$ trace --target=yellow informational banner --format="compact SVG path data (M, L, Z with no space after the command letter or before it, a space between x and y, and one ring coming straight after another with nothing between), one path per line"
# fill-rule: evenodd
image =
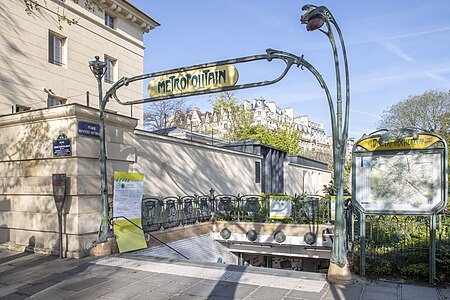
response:
M127 252L136 250L146 248L147 246L144 234L142 230L141 211L143 187L144 174L123 172L114 172L113 216L116 220L114 223L114 231L120 252Z
M392 141L385 143L382 147L379 143L380 137L372 137L359 141L358 145L369 151L392 150L420 149L425 149L429 147L440 140L438 137L431 135L423 134L419 134L418 139L413 139L412 137L408 137L404 139L397 141Z
M127 220L116 220L114 223L114 232L118 245L120 253L132 251L147 248L147 245L143 231L139 228L138 228ZM132 222L142 228L141 219L131 219Z
M270 218L273 219L285 219L290 217L292 212L292 196L270 196L269 198L270 210Z
M194 70L184 71L177 73L160 76L154 78L149 82L148 89L148 93L149 97L157 97L175 95L191 92L204 91L212 89L233 86L237 83L239 75L237 69L230 65L219 66L202 68Z

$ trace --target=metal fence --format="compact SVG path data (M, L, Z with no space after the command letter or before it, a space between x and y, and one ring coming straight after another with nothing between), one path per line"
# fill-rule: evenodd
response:
M277 222L297 224L334 224L331 207L330 199L307 195L293 195L292 200L292 210L291 217L282 220L270 218L270 197L266 195L234 195L228 194L216 195L212 194L206 195L155 197L144 197L142 204L142 224L145 232L150 232L168 228L212 220L264 222ZM430 231L430 217L415 216L366 215L366 246L365 258L367 273L381 273L387 274L401 273L402 267L429 263ZM437 277L450 279L450 211L445 211L437 216L436 227L436 265ZM350 259L356 272L359 272L360 244L360 215L353 209L349 199L344 206L347 233L346 244Z
M365 271L369 274L399 275L423 277L427 275L427 270L430 258L430 216L424 216L366 215ZM450 215L449 211L444 211L436 217L436 272L437 278L446 281L450 280ZM360 242L360 214L349 211L347 222L347 240L349 244L350 256L354 266L354 271L359 272L361 251Z
M232 195L228 194L216 195L207 195L156 197L145 197L142 202L142 222L144 231L149 232L173 227L183 225L207 221L213 218L217 220L238 221L267 222L274 222L270 218L270 197L267 195ZM318 196L304 195L295 195L292 199L292 212L290 218L274 221L276 222L305 224L328 224L333 223L331 213L330 200Z

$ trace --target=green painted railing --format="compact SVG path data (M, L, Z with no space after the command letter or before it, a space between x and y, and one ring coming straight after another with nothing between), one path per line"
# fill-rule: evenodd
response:
M421 277L426 280L428 274L430 235L430 216L410 216L366 215L366 274L373 275L412 277ZM436 274L438 280L450 282L450 214L448 210L437 215L436 230ZM359 272L360 241L359 236L359 216L355 213L349 221L348 239L350 246L350 252L355 272Z

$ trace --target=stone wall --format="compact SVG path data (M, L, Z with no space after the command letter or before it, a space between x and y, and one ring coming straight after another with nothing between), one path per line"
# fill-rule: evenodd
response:
M55 173L65 173L68 178L67 198L63 218L63 244L67 257L80 257L85 255L95 239L100 221L101 205L100 201L99 150L98 139L78 135L78 121L98 123L98 111L78 104L71 104L52 108L37 110L10 115L0 116L0 242L3 247L20 248L28 247L38 251L56 251L58 243L58 230L57 213L52 194L51 176ZM233 193L258 194L261 189L260 184L255 183L255 161L261 161L261 156L213 147L156 135L135 129L137 125L136 119L113 114L106 114L106 126L108 187L111 203L112 199L112 183L114 171L131 172L140 172L145 174L144 193L150 195L162 195L207 194L210 188L214 188L218 193ZM71 140L72 156L53 157L53 140L63 132Z
M311 195L316 195L323 196L323 186L328 184L331 180L331 172L323 169L311 167L290 162L286 161L284 166L285 170L284 176L285 184L285 192L289 195L304 193Z

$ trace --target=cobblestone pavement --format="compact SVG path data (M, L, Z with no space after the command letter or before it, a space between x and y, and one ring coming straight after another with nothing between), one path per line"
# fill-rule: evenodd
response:
M450 299L450 287L423 285L415 285L384 281L367 282L363 280L356 280L354 284L347 286L332 285L327 282L324 274L311 273L208 263L202 263L132 255L128 254L116 255L102 258L60 259L54 256L12 252L1 250L0 255L0 299L149 299L153 300L164 299L315 299L343 299L347 300L360 299L380 299L385 300L396 299L421 300Z

